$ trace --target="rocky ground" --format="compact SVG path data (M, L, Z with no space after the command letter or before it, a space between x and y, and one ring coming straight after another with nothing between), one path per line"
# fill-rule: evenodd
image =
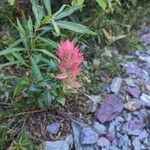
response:
M94 120L92 124L86 124L82 119L76 120L72 120L71 124L72 128L72 134L68 135L64 140L54 141L48 141L44 142L44 146L46 150L67 150L71 149L82 150L134 150L150 150L150 45L150 29L141 36L140 40L145 47L145 51L141 51L137 50L130 56L121 56L125 60L122 64L122 69L125 73L125 76L121 77L122 76L115 77L112 79L110 84L105 91L106 93L106 97L101 99L101 95L95 95L89 96L90 101L91 100L93 108ZM47 131L52 134L57 134L60 128L60 124L56 122L47 126Z

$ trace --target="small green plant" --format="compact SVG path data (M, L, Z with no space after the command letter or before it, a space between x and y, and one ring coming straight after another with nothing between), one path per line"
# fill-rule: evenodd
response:
M78 23L67 21L66 17L70 16L72 13L82 8L82 6L74 6L64 5L56 12L52 14L50 0L44 0L44 7L38 4L36 0L31 0L33 13L35 18L29 16L27 20L24 14L22 22L17 18L17 25L10 20L11 23L15 26L18 31L19 35L19 39L10 44L8 48L0 51L0 57L4 57L8 61L0 65L0 69L4 68L4 67L12 65L16 65L20 68L24 68L25 70L24 75L16 80L17 84L15 86L13 93L13 97L17 99L21 98L30 100L32 102L27 102L28 104L30 103L35 106L41 107L41 108L45 107L49 107L53 100L55 99L59 102L64 105L64 94L61 89L61 81L58 81L55 76L59 72L58 65L60 60L61 62L62 56L59 60L55 55L55 50L60 46L56 41L61 34L61 29L66 29L75 32L79 33L96 34L90 30L86 27ZM63 45L69 50L68 45ZM52 38L46 38L50 36ZM20 97L21 94L24 97Z

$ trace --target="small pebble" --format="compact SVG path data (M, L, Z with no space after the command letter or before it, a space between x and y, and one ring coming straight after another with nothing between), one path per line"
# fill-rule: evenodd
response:
M127 92L134 98L139 98L140 94L141 94L141 90L140 90L139 86L136 86L132 87L128 86L127 88Z
M142 96L141 94L140 99L144 102L146 103L144 104L150 106L150 95L142 93Z
M97 141L99 136L98 133L97 133L89 127L85 128L82 129L81 138L81 143L84 144L95 144Z
M111 86L110 84L110 89L113 93L118 94L119 93L122 81L123 80L119 77L115 77L112 81Z
M106 128L103 124L99 124L101 123L95 121L93 127L97 129L98 130L100 134L106 134Z
M60 128L60 123L53 123L49 125L48 124L46 128L48 132L53 134L57 134Z
M97 145L102 147L105 146L109 146L111 144L109 140L108 139L104 137L100 137L97 142Z
M135 138L133 142L132 142L134 149L135 150L141 150L141 146L140 142L138 138Z

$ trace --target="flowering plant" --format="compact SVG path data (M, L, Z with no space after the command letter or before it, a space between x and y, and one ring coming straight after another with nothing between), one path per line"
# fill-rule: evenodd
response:
M57 78L58 79L63 80L63 88L64 92L68 92L66 91L74 89L78 89L82 86L81 85L77 80L77 76L79 76L81 72L81 70L80 66L84 59L83 57L83 53L81 53L78 47L74 45L73 41L65 40L67 41L61 41L60 43L60 47L58 48L56 53L58 58L60 61L59 68L61 73L56 76Z

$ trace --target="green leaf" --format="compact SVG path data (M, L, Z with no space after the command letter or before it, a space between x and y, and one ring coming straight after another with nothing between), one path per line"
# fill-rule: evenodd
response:
M30 37L32 37L33 31L33 25L31 17L30 16L28 21L27 25L28 23L28 28Z
M47 50L43 49L32 49L35 51L41 52L45 54L50 57L54 58L54 59L58 60L58 58L53 54Z
M4 50L1 50L0 52L0 56L8 54L15 52L24 51L26 49L22 48L8 48Z
M8 0L8 2L12 7L14 5L15 1L16 0Z
M57 43L52 40L40 37L38 39L43 42L49 46L54 48L58 48L59 47L58 43Z
M0 69L4 68L4 67L13 65L21 63L20 61L12 61L14 62L9 62L4 64L0 64Z
M45 91L44 94L44 102L46 106L49 106L51 103L53 99L53 95L52 97L49 91Z
M55 13L52 15L54 19L59 13L60 13L64 10L67 5L65 4L63 5L62 5L60 9Z
M20 54L19 53L15 53L15 52L11 54L19 61L23 63L24 61L24 60Z
M61 28L66 29L79 33L84 33L96 35L96 33L90 30L85 26L77 23L66 21L57 21L56 24Z
M93 61L93 68L95 69L99 69L100 64L100 60L95 58Z
M36 0L31 0L32 5L32 9L36 20L35 26L36 30L39 26L43 17L44 17L44 13L43 8L42 6L38 5Z
M37 64L33 58L31 57L32 70L33 74L37 81L39 81L43 80L43 77L41 72Z
M75 6L84 5L82 4L86 1L84 0L72 0L71 3L74 7Z
M75 11L80 9L83 7L81 6L73 6L71 7L70 7L60 13L54 17L54 20L59 20L60 19L68 16L75 12Z
M17 17L17 24L19 32L19 34L24 46L26 49L27 51L28 49L27 40L26 39L26 35L25 31L20 22Z
M11 48L15 47L21 43L22 41L21 37L20 39L17 40L13 43L9 45L9 48ZM29 36L28 36L24 39L29 39L31 37Z
M14 91L14 96L19 95L24 88L27 87L28 83L29 85L29 80L27 78L23 77L21 78L19 78L17 82L17 86L16 84Z
M50 0L44 0L44 4L49 15L51 14L51 4Z
M61 104L63 107L65 104L66 99L63 97L58 97L57 100L57 102Z
M7 54L6 56L5 54L5 58L9 61L11 62L15 61L14 56L10 55L12 54Z
M60 30L58 26L54 20L52 18L52 22L55 30L58 35L60 35Z
M96 0L96 1L100 7L104 10L106 10L107 4L107 0Z

